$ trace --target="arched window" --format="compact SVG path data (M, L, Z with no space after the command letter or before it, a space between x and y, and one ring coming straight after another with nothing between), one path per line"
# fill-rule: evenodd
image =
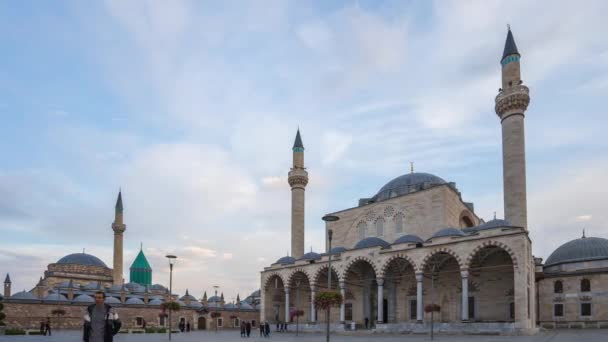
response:
M581 286L581 292L587 292L591 291L591 287L590 280L588 279L583 279L582 278L580 288Z
M563 285L562 281L558 280L559 281L555 281L554 286L554 293L563 293Z
M378 218L375 223L376 229L376 235L380 237L383 236L384 230L384 219L380 218Z
M359 223L357 226L358 235L359 239L360 240L364 239L366 236L367 225L366 222L362 222L364 221L360 222Z
M395 232L398 233L402 233L403 231L403 218L404 220L403 214L399 213L397 214L396 214L394 218L395 222Z

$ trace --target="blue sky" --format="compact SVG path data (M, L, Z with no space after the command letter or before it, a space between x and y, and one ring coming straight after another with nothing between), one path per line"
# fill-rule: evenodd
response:
M286 179L291 160L291 148L297 127L302 131L310 180L307 190L306 246L318 250L323 248L321 215L356 205L358 198L372 196L389 180L408 171L411 160L418 171L434 173L457 184L465 200L475 202L477 213L487 219L502 214L502 175L499 121L494 112L494 98L500 85L500 63L507 23L511 24L522 59L522 78L533 96L526 118L529 218L534 254L546 258L559 244L580 236L583 227L593 236L608 237L605 199L608 177L605 100L608 82L608 25L602 16L608 9L606 2L528 1L240 1L212 2L191 1L0 2L0 117L0 154L0 273L10 272L16 289L31 288L49 263L83 248L111 265L113 207L118 187L123 189L127 230L125 237L126 269L142 243L154 270L154 282L166 283L165 252L181 255L176 274L176 289L200 295L217 283L230 298L257 289L260 270L289 250L289 189Z

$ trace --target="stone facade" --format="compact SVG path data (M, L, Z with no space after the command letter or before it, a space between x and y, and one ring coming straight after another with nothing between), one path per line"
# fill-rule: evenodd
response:
M336 222L328 222L325 228L333 231L332 247L339 247L352 248L359 241L366 237L378 237L391 242L403 235L413 234L425 239L430 238L432 234L442 228L449 227L461 227L463 215L468 217L473 225L479 224L480 220L466 205L462 200L459 193L449 185L445 184L379 202L332 213L341 219Z
M37 330L41 321L46 320L46 317L51 317L53 329L82 329L83 317L89 304L77 303L50 303L22 301L10 301L5 303L4 311L7 317L5 321L9 328L15 328ZM192 330L215 329L219 320L218 329L236 329L235 320L254 321L258 323L259 312L255 310L223 309L223 308L203 310L198 310L190 308L184 308L179 311L173 312L172 323L173 329L177 329L180 319L190 322ZM122 330L141 329L141 318L145 319L147 328L158 327L168 327L168 318L164 323L159 316L160 306L112 304L123 324ZM58 308L65 310L66 314L60 317L52 316L52 311ZM216 319L211 318L210 313L215 311L220 312L222 316Z
M112 270L106 267L90 265L72 264L62 264L54 263L48 265L47 271L45 271L42 281L45 288L50 289L54 288L57 284L71 280L83 282L87 282L94 281L101 282L102 287L112 285L113 274Z

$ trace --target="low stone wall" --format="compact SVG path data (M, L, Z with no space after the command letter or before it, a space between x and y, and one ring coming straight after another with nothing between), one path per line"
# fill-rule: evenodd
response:
M562 321L544 321L540 323L540 327L544 329L599 329L608 329L608 321L570 321L566 322Z
M507 335L520 333L515 327L514 323L498 323L500 322L482 323L475 322L467 323L440 323L438 322L433 324L433 330L438 333L459 334L494 334ZM428 333L432 327L429 321L424 323L399 323L377 324L374 332L383 333L408 333L419 334Z

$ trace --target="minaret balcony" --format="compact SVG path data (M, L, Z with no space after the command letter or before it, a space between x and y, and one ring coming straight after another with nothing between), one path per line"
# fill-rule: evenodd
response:
M506 89L502 89L496 97L495 100L495 110L498 116L503 119L507 116L513 114L522 114L525 112L530 101L529 90L528 86L520 85L513 86Z

